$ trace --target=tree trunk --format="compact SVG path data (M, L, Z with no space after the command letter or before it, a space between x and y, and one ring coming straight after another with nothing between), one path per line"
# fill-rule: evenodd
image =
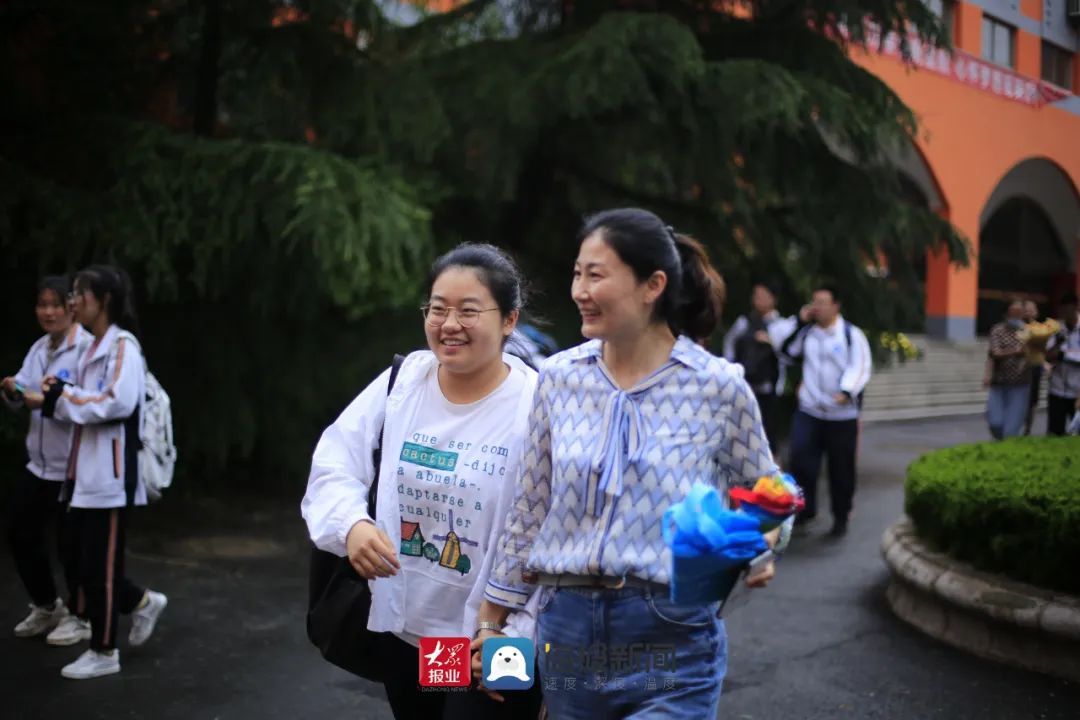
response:
M221 51L221 0L203 0L203 20L202 43L196 80L196 88L193 118L193 129L196 134L209 137L213 136L217 118L217 93L220 55Z

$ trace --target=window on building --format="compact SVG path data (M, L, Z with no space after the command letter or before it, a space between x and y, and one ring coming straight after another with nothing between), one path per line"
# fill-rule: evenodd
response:
M1044 41L1042 45L1041 78L1045 81L1050 82L1063 88L1071 90L1073 81L1072 70L1074 55L1069 51Z
M982 24L982 57L994 63L1011 68L1015 67L1015 58L1014 45L1015 29L1011 26L984 14Z
M956 42L955 26L956 8L956 0L926 0L926 4L929 9L941 18L946 30L946 35L952 43Z

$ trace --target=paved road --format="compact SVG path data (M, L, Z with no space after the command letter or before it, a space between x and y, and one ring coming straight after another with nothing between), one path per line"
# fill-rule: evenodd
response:
M203 505L196 510L174 503L144 510L132 532L132 577L168 593L171 603L154 638L141 649L122 648L122 674L83 683L62 680L58 668L79 654L79 649L53 649L40 642L0 637L2 717L51 719L330 718L373 720L391 717L379 688L326 665L306 642L302 620L306 589L304 535L294 506L251 506L250 502ZM860 486L851 534L841 542L826 540L827 521L798 538L783 561L775 584L730 610L731 661L720 718L746 720L837 718L986 720L1028 718L1069 719L1080 717L1080 687L975 659L923 636L894 619L882 598L887 577L879 552L880 533L902 512L902 477L905 464L927 450L985 437L980 419L868 426L862 440ZM0 618L12 625L24 614L23 596L9 563L0 567Z

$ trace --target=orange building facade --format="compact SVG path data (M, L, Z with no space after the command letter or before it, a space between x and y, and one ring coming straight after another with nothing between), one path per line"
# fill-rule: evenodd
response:
M1043 313L1053 313L1062 292L1080 289L1080 56L1077 31L1080 15L1069 18L1068 0L978 0L974 2L936 3L953 34L954 54L921 47L913 40L910 62L901 61L896 37L889 37L879 52L857 54L856 61L885 81L916 112L920 125L916 146L895 153L903 177L930 207L949 220L971 243L970 264L961 268L944 255L931 254L926 263L926 330L931 336L963 342L971 340L999 318L1006 298L1017 296L1037 301Z

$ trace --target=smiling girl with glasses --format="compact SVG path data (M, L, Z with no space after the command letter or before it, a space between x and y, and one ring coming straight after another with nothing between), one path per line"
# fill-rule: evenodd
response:
M422 692L418 684L419 638L473 636L477 629L476 616L517 476L537 373L506 349L526 300L520 273L507 255L492 246L465 244L436 260L426 287L428 301L422 308L428 350L411 353L404 361L388 397L389 369L372 382L323 434L316 448L302 510L312 540L318 548L348 558L355 572L370 581L371 603L366 629L376 634L381 680L396 719L536 718L540 703L540 688L508 694L499 701L479 691L455 693ZM535 623L535 603L498 625L508 633L532 639ZM375 513L370 515L368 495L376 474L372 450L382 448ZM469 667L458 668L467 683Z

